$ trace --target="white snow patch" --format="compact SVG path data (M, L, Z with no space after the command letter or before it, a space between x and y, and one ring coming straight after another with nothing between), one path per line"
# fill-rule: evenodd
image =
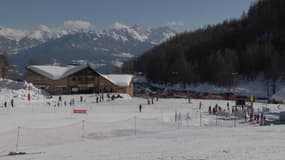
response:
M284 87L278 91L277 92L277 93L273 94L275 95L272 95L271 99L273 99L277 101L284 102L285 102L285 87Z
M131 58L136 57L134 55L130 53L123 52L119 54L112 54L117 57L127 58Z
M113 65L120 68L121 66L122 68L123 62L119 60L114 60L113 62L112 60L112 65Z
M130 84L133 78L133 76L132 75L124 74L108 74L103 76L108 79L114 83L115 84L121 87L128 87Z
M124 29L128 29L130 27L126 25L118 22L115 22L112 27L114 29L120 30Z
M175 36L176 34L172 32L163 32L163 36L164 38L160 41L162 42L169 39L170 38Z
M87 65L74 66L74 65L63 66L49 65L30 65L32 66L28 66L27 68L44 76L50 79L55 80L61 79L69 75L82 69L86 67Z
M124 24L117 22L114 23L112 28L115 30L126 32L130 34L133 38L142 42L146 41L148 39L148 35L146 33L142 32L141 33L141 28L136 27L136 28L128 26ZM135 29L137 28L138 30Z
M26 36L27 32L28 31L14 29L10 28L8 28L0 26L0 36L1 36L5 37L11 40L15 40L18 41L22 39L22 38Z

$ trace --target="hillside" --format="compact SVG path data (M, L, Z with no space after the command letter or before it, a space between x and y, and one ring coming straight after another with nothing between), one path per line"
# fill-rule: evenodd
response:
M241 18L226 20L221 23L204 27L195 31L182 33L172 38L166 42L153 48L134 60L124 64L124 71L127 72L135 71L144 72L151 81L160 82L174 82L195 83L208 82L223 86L232 85L236 75L242 75L248 79L255 79L258 74L263 73L266 79L270 81L274 85L276 80L284 73L285 69L284 61L285 59L285 50L284 46L285 38L285 4L284 0L259 0L254 3L246 13L241 13Z

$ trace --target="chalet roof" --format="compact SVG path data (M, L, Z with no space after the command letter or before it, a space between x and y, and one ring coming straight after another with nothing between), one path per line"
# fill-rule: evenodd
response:
M109 74L107 75L103 75L105 79L106 78L107 79L118 86L123 87L128 87L130 84L133 78L133 76L132 75L124 74Z
M31 65L27 67L27 68L45 77L52 80L57 80L62 79L85 68L89 65L77 65L79 66L71 65L65 66L47 65Z
M131 82L133 77L132 75L120 74L111 74L105 75L95 71L95 68L96 67L85 64L87 65L70 65L66 66L46 65L31 65L26 68L37 73L49 79L54 80L59 80L69 76L88 67L89 67L99 74L101 76L112 83L120 87L128 87Z

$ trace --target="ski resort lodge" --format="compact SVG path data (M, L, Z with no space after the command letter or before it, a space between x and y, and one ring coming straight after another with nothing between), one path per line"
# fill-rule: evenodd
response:
M26 67L27 71L26 78L27 81L32 83L38 87L45 89L52 94L62 94L83 93L106 92L111 92L126 93L133 97L133 75L128 75L116 74L104 75L96 71L94 66L88 65L69 65L65 66L47 65L31 65Z

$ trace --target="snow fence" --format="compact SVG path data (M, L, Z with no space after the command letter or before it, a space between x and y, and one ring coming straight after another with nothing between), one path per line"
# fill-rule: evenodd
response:
M75 123L64 126L49 128L31 128L18 126L18 128L8 131L0 133L0 153L7 153L11 151L24 151L39 146L45 146L65 144L78 142L84 140L89 140L120 137L123 136L132 136L150 134L167 131L172 131L183 128L196 127L236 127L236 125L240 124L242 120L236 119L236 117L228 116L204 116L208 113L202 113L194 114L177 112L166 118L161 117L157 119L156 118L150 119L134 117L124 120L109 122L98 122L86 120L79 121Z

